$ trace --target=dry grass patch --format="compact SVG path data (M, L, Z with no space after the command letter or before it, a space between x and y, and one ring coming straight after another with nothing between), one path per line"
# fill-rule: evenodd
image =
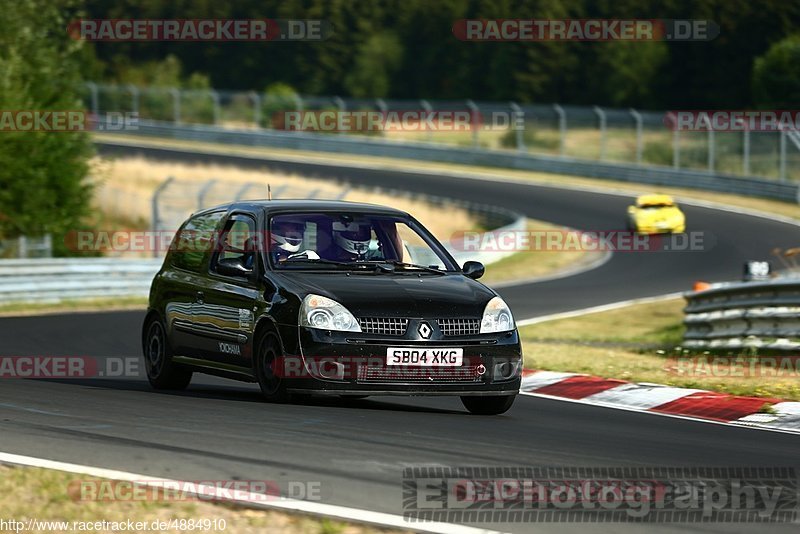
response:
M171 175L180 183L165 192L164 202L184 207L187 216L198 207L196 200L200 186L210 180L217 180L217 184L208 191L204 205L209 206L232 201L245 184L252 182L256 185L245 192L244 198L267 198L267 183L276 194L275 198L303 198L311 193L318 199L336 199L346 186L331 181L221 165L195 164L149 160L141 157L110 159L94 158L92 178L98 185L96 200L99 209L125 215L132 219L149 219L151 215L151 198L158 185ZM343 199L349 201L388 205L413 214L438 237L446 240L455 233L480 228L479 220L464 209L453 206L442 207L423 200L352 188Z
M0 466L0 507L6 520L26 521L33 518L42 521L118 522L137 521L150 523L155 520L168 521L175 519L198 520L225 520L227 527L215 531L233 534L257 534L265 532L280 534L363 534L403 532L277 511L241 509L207 502L178 502L118 501L104 502L72 500L68 494L69 483L76 480L100 480L95 478L58 471L23 467ZM24 532L53 532L53 529L32 529ZM168 529L159 532L180 533L188 530ZM113 532L100 529L93 532Z

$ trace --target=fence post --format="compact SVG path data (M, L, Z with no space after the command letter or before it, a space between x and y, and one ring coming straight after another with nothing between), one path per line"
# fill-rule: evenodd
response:
M27 237L21 234L18 238L18 258L27 258L28 249L27 244Z
M248 94L253 103L253 119L257 128L261 128L261 117L262 111L261 98L259 94L255 91L250 91Z
M52 258L52 249L53 251L52 242L52 234L49 233L44 235L43 246L44 253L46 258Z
M553 110L558 114L559 130L560 141L559 144L559 153L561 156L565 156L566 144L566 118L565 113L562 107L558 104L553 104Z
M635 160L637 164L642 164L643 146L643 122L641 114L636 110L630 107L629 111L634 119L636 126L636 153Z
M220 100L218 92L213 89L209 89L209 94L212 100L213 112L213 124L218 125L220 121Z
M680 131L676 124L674 131L673 132L673 166L676 170L680 168Z
M599 121L600 135L599 160L605 160L606 156L606 140L607 130L606 115L604 111L598 106L593 106L594 111L598 117Z
M206 196L209 190L214 186L217 181L216 179L212 179L207 181L199 191L197 197L197 201L198 209L202 209L204 207L205 203Z
M93 82L86 82L86 86L90 91L91 108L94 116L97 117L99 113L99 92L98 85Z
M425 99L420 100L420 104L424 111L429 115L434 111L430 103ZM432 133L433 133L431 129L426 128L426 139L430 142L432 137Z
M131 109L132 113L138 114L139 110L139 90L137 86L133 84L129 84L128 88L131 95Z
M525 119L523 110L519 105L514 102L510 102L510 106L515 117L515 119L512 123L512 128L515 128L516 146L517 150L521 152L525 151L524 138ZM517 117L521 119L521 124L517 126L516 121Z
M176 88L172 88L167 91L172 95L173 103L173 121L176 125L181 123L181 102L180 104L181 95L180 90Z
M152 239L152 243L158 243L158 234L160 227L160 218L159 205L160 197L164 190L174 181L174 177L169 177L159 185L155 190L151 198L151 226L153 234ZM154 245L153 250L153 256L158 257L158 247Z
M709 172L713 172L715 167L715 136L713 127L709 123L708 138L708 168Z
M743 131L743 173L746 177L750 175L750 134L749 130L746 125Z
M786 132L781 129L780 132L780 145L779 168L779 173L780 181L786 181Z
M470 109L471 120L472 138L472 142L473 146L477 148L479 144L480 119L479 110L478 106L470 99L466 100L466 106Z
M385 120L388 112L388 107L385 101L378 97L375 101L375 106L379 109ZM377 133L384 136L386 135L385 129L381 128ZM371 133L367 127L367 133Z
M258 184L254 182L248 182L243 186L236 192L234 200L238 201L242 199L247 191Z
M344 100L342 98L338 96L334 96L332 99L333 103L336 105L339 110L340 113L346 111L346 104ZM336 134L337 133L342 134L346 133L342 130L337 130Z

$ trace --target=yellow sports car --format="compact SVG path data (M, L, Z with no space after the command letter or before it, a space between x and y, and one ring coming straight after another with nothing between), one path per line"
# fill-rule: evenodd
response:
M681 233L685 231L685 216L671 196L659 194L640 195L636 200L636 204L628 207L628 226L630 230L645 234L668 233Z

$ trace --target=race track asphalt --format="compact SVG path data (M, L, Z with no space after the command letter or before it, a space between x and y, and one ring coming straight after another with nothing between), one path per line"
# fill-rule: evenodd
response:
M455 398L372 398L364 400L315 400L293 405L271 405L261 402L255 386L198 375L185 393L154 393L142 377L101 377L76 380L3 380L0 386L0 451L187 480L275 480L285 487L288 481L320 482L322 502L402 514L402 468L410 465L449 466L799 466L800 436L747 429L522 396L504 417L470 417ZM714 247L702 252L617 253L601 267L573 277L501 289L518 318L688 289L696 279L721 280L739 277L743 260L765 257L773 247L796 246L800 233L795 226L746 215L690 206L685 208L691 231L705 231ZM351 182L404 189L506 207L536 218L585 230L621 229L628 198L547 187L478 181L424 175L277 162L229 159L233 162L325 178L346 178ZM142 311L108 313L81 313L0 319L0 356L85 356L99 359L101 370L117 359L130 359L141 369L139 339ZM660 532L750 532L755 528L770 532L796 531L796 525L759 526L737 523L718 523L613 525L564 523L481 524L487 528L520 532L636 532L643 529ZM198 160L204 157L163 151L160 157Z

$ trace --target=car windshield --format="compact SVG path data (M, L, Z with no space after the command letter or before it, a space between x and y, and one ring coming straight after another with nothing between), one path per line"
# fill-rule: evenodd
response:
M642 209L660 209L674 207L674 204L670 203L656 203L652 204L646 204L640 205L641 210Z
M441 245L423 228L412 220L396 216L365 213L326 212L322 213L281 214L271 217L269 224L269 245L267 252L271 265L276 269L362 269L371 265L390 264L398 270L432 271L430 270L453 271L454 267L441 251Z

